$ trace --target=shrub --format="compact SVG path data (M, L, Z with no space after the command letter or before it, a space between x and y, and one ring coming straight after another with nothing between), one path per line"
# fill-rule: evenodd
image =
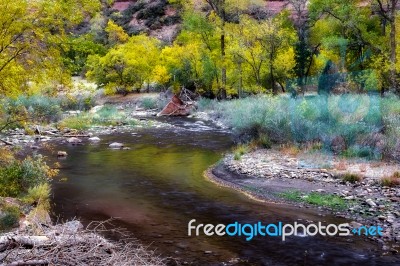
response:
M21 161L14 159L8 164L0 166L0 196L5 197L17 197L23 194L27 193L29 188L48 182L50 178L51 178L57 174L57 170L51 169L44 161L43 156L39 155L35 155L32 157L28 157Z
M27 112L27 116L31 121L46 122L53 122L58 120L61 116L62 111L60 107L60 101L56 98L46 96L38 95L32 96L21 96L16 99L7 99L8 114L11 116L16 115L12 112L15 110L19 110L24 107Z
M268 135L266 134L260 134L260 136L259 136L257 141L258 145L262 147L263 148L270 149L272 145L271 140L270 140Z
M18 226L20 215L21 212L17 206L5 206L1 208L3 213L0 218L0 231L4 231L12 228Z
M388 177L383 177L381 180L381 185L384 186L391 187L395 187L400 186L400 172L395 172L392 176Z
M141 105L144 109L148 110L149 109L156 109L158 107L157 100L156 98L152 97L145 97L143 98L142 99Z
M262 134L267 134L272 143L298 143L319 142L321 146L330 149L331 140L338 136L342 136L349 149L342 155L350 157L362 157L374 159L382 158L381 150L361 144L361 140L365 139L373 133L381 132L385 127L385 142L390 146L389 150L394 150L393 148L400 136L400 109L396 105L399 100L383 99L374 95L363 95L350 94L346 95L319 96L300 98L291 98L286 95L274 96L266 95L228 101L211 103L204 101L199 102L200 110L203 108L215 111L224 121L227 125L233 128L240 139L247 142L252 139L256 139Z
M246 154L246 153L250 152L251 148L247 145L241 144L243 145L238 145L234 150L234 160L240 160L242 155Z
M45 208L45 209L49 209L50 205L49 206L50 189L50 185L47 183L43 183L38 185L37 185L28 189L27 194L23 199L24 202L28 204L37 206L39 205Z
M92 123L92 118L89 116L85 114L79 114L81 115L74 116L70 116L64 119L58 123L58 127L62 128L66 128L80 130L84 130L89 129Z
M353 183L360 182L362 179L362 177L358 175L349 173L347 173L342 176L342 180L346 182Z

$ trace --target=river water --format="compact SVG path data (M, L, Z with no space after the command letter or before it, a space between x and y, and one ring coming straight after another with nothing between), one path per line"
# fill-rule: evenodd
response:
M267 223L305 221L339 223L344 221L328 215L322 215L314 210L297 208L281 204L268 204L256 202L228 188L222 188L206 180L203 176L203 171L222 158L223 153L229 150L232 145L231 137L227 132L191 119L178 119L169 118L162 120L174 126L165 128L146 128L136 129L130 132L101 136L101 142L97 144L85 143L79 146L70 146L58 143L56 149L68 151L69 157L60 161L61 167L59 177L53 181L53 215L62 221L78 218L86 224L93 220L105 220L113 216L115 226L125 228L141 242L161 256L174 258L192 265L379 265L396 265L396 258L375 256L377 245L366 240L354 237L345 238L319 237L290 237L285 243L276 238L257 237L250 242L240 237L222 237L188 236L187 230L188 222L192 219L196 219L198 223L226 224L234 222L253 223L260 221ZM108 144L115 141L122 142L131 150L113 150L108 148Z

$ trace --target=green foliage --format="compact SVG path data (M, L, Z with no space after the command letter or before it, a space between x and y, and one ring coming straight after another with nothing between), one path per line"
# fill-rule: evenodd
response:
M86 130L90 128L92 124L92 118L86 114L81 114L74 116L70 116L65 118L59 122L58 123L58 127L61 128L66 128L80 130Z
M157 98L151 97L144 97L143 99L142 97L141 105L143 108L147 110L148 109L156 109L158 107Z
M380 180L381 185L383 186L392 187L396 187L400 186L400 172L395 172L395 173L388 177L385 177Z
M249 145L244 144L240 144L242 145L239 145L235 148L233 152L234 154L234 160L240 160L243 155L249 152L250 152L251 149L250 149Z
M84 69L89 55L105 55L106 49L102 44L95 42L93 35L89 34L74 36L69 36L66 43L65 42L66 47L63 52L63 61L66 68L70 71L72 75L80 75Z
M295 99L284 96L267 96L251 97L243 99L217 103L212 107L217 114L221 116L227 124L233 128L244 141L256 139L262 134L267 134L271 142L280 143L294 142L301 143L320 141L324 147L330 147L332 139L340 135L345 139L346 145L351 148L347 152L349 156L353 154L359 156L371 158L380 158L382 151L373 147L365 146L360 140L367 138L369 134L380 131L382 127L382 120L388 115L382 112L381 106L389 104L386 99L382 100L379 96L357 95L347 95L345 96L332 96L328 97L318 96L299 99ZM388 128L392 128L391 124L399 125L398 119L393 117L394 121L387 122ZM393 136L399 136L398 130L393 129ZM395 108L390 103L388 107Z
M37 185L28 189L27 194L23 197L23 201L28 204L37 206L39 205L44 208L49 209L50 205L49 201L51 189L49 184L47 183L44 183Z
M9 96L18 96L22 91L35 90L41 91L44 86L51 86L53 90L59 84L67 85L69 82L69 73L64 70L62 62L62 47L68 36L71 28L82 22L87 16L92 14L97 11L100 6L100 1L79 0L77 1L63 1L59 0L53 1L33 1L23 0L19 1L7 0L0 0L0 9L3 13L0 17L0 30L3 34L1 38L0 61L0 93Z
M0 207L2 214L0 217L0 231L5 231L14 227L17 227L18 225L21 212L17 206L0 206Z
M160 52L159 49L159 42L154 38L148 37L144 35L132 36L125 44L118 45L110 50L105 56L93 55L88 57L88 68L87 77L95 82L100 86L104 86L108 94L119 92L125 93L134 90L140 91L142 85L146 82L150 82L153 67L156 63Z
M32 157L28 157L21 161L14 159L9 162L10 163L0 165L0 197L16 197L26 193L29 188L48 182L50 178L57 174L57 171L52 169L45 163L44 158L40 155L35 155Z

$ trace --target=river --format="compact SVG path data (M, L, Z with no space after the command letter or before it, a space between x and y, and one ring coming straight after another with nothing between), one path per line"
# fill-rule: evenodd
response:
M53 181L52 213L59 220L69 220L77 217L86 224L93 220L105 220L113 216L115 226L125 228L144 244L161 256L174 258L192 265L380 265L396 265L393 258L375 256L376 244L360 238L352 237L291 237L284 242L277 238L257 237L250 242L240 237L225 237L188 236L187 229L189 220L196 219L198 223L228 224L237 221L242 223L262 221L267 223L305 221L316 221L336 223L343 221L332 216L321 214L315 210L272 203L268 204L256 202L233 190L220 187L203 178L203 171L220 160L225 152L233 145L229 133L198 121L186 118L166 118L161 120L174 126L157 128L138 128L129 132L100 136L101 142L97 144L85 143L79 146L70 146L60 143L56 144L56 149L68 151L69 157L59 161L61 166L59 177ZM113 150L108 148L108 144L115 141L122 142L131 150Z

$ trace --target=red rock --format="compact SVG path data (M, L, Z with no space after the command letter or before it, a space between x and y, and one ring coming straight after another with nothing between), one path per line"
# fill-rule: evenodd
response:
M164 108L161 112L156 115L158 116L188 116L190 113L192 106L184 103L175 95L174 95L171 100Z

